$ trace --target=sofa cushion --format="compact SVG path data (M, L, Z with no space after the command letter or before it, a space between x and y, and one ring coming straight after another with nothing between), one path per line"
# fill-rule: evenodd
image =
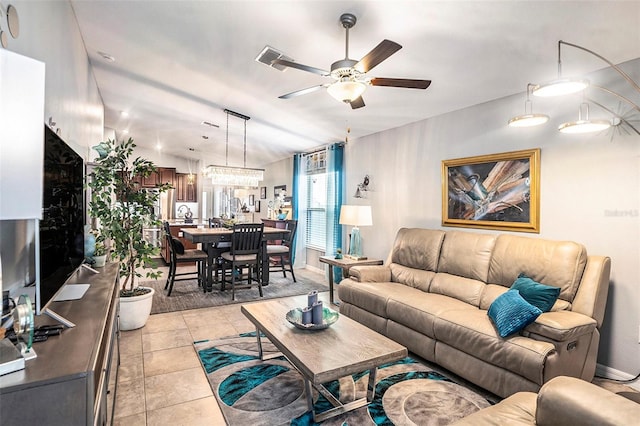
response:
M581 245L574 242L545 240L504 234L500 234L497 238L491 259L487 283L498 284L509 287L520 273L524 273L536 281L561 288L559 298L572 303L582 277L587 261L586 249Z
M411 287L419 289L425 292L428 292L432 281L436 273L432 271L417 269L394 263L389 264L391 272L391 281L401 283Z
M434 276L429 292L440 294L452 297L478 308L483 291L486 285L482 282L474 279L462 277L445 273L439 273Z
M496 327L500 336L505 337L519 331L536 319L542 312L539 308L529 303L519 294L518 290L510 290L498 297L491 305L487 313L490 318Z
M448 231L443 241L438 266L438 272L442 272L486 282L492 253L496 239L494 235L455 231Z
M453 298L437 294L426 293L415 290L412 292L406 291L393 294L388 301L387 306L387 311L388 319L392 320L402 325L418 331L422 334L432 338L434 337L433 325L434 321L443 311L450 310L462 311L467 309L472 310L476 310L473 306Z
M518 290L523 299L535 306L543 312L547 312L551 310L560 292L560 288L539 283L521 273L510 288L514 290Z
M390 256L391 263L400 264L412 268L433 271L437 270L441 247L445 232L437 230L423 229L411 228L413 229L403 228L398 231Z
M506 338L501 338L487 315L486 310L475 309L447 310L440 313L438 318L434 319L434 334L436 339L487 363L506 369L531 381L540 385L543 383L543 376L546 358L556 350L552 343L532 339L515 334Z

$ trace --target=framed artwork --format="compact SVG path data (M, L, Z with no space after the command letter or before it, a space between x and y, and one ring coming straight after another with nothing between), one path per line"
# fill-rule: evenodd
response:
M267 189L266 187L260 187L260 199L266 199Z
M254 195L252 194L250 195L249 196L249 206L253 206L255 201Z
M451 226L539 233L540 161L540 149L534 149L448 160L442 161L442 226Z
M284 191L286 194L286 185L277 185L279 186L274 186L274 198L278 198L279 194Z
M258 200L256 200L254 204L254 211L256 212L260 212L261 202Z

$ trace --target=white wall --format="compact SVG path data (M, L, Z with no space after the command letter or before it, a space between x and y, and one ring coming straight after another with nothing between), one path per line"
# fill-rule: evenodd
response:
M90 146L95 145L101 141L103 136L104 109L72 8L67 1L35 1L13 0L9 2L17 8L20 24L20 34L16 40L9 36L8 50L45 62L45 112L42 122L46 123L51 116L56 123L56 128L60 128L60 136L76 151L88 161ZM5 7L10 3L3 1Z
M365 255L385 259L399 227L441 228L441 160L541 147L541 217L539 234L523 234L531 237L575 241L584 244L590 254L606 255L612 258L611 284L598 362L621 372L636 375L640 370L640 348L638 333L640 315L640 136L621 133L616 128L600 134L580 136L560 134L556 129L560 123L577 119L577 111L581 98L534 100L534 111L551 114L551 120L544 126L526 129L511 128L506 125L509 118L523 113L524 93L451 113L352 141L346 146L347 190L346 204L371 204L374 226L361 228ZM366 173L370 176L370 190L363 199L352 198L358 183ZM605 86L610 87L621 79L617 74L601 72L590 77L606 82ZM625 65L628 72L634 69L636 81L640 78L640 59ZM632 92L623 84L617 89L626 90L627 96L639 102L640 94ZM591 107L591 117L604 116L598 109ZM609 99L609 104L617 110L618 101Z

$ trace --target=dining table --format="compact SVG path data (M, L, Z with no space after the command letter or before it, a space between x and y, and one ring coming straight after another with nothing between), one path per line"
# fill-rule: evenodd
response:
M186 240L195 243L201 243L203 250L208 254L207 263L207 289L212 289L213 285L213 275L216 260L219 250L215 248L217 244L223 242L231 242L231 238L233 233L233 229L222 227L215 228L201 227L196 228L181 228L180 230ZM263 232L262 246L261 255L262 259L261 272L262 285L265 286L269 284L269 257L266 249L267 241L276 240L282 240L290 231L286 229L265 226Z

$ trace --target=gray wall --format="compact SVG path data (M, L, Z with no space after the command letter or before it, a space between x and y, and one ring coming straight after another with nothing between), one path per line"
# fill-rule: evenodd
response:
M347 186L347 204L370 204L373 212L373 226L361 228L365 255L385 259L399 227L441 228L441 160L535 148L541 148L540 234L523 234L536 238L574 240L585 245L589 253L612 257L611 285L598 362L610 368L599 372L628 378L624 373L636 375L640 370L640 345L638 341L640 318L640 180L640 136L613 129L599 134L583 135L563 135L556 130L560 123L576 119L581 96L547 99L534 98L534 111L548 113L552 119L544 126L525 129L507 127L507 119L523 113L524 93L483 104L352 141L346 146ZM631 91L616 73L600 72L590 77L608 87L614 87L638 102L639 94ZM366 173L371 177L370 190L364 199L351 198ZM633 71L635 80L640 80L640 59L624 65L627 72ZM591 118L606 117L599 109L591 107ZM616 99L609 98L607 105L620 108Z

